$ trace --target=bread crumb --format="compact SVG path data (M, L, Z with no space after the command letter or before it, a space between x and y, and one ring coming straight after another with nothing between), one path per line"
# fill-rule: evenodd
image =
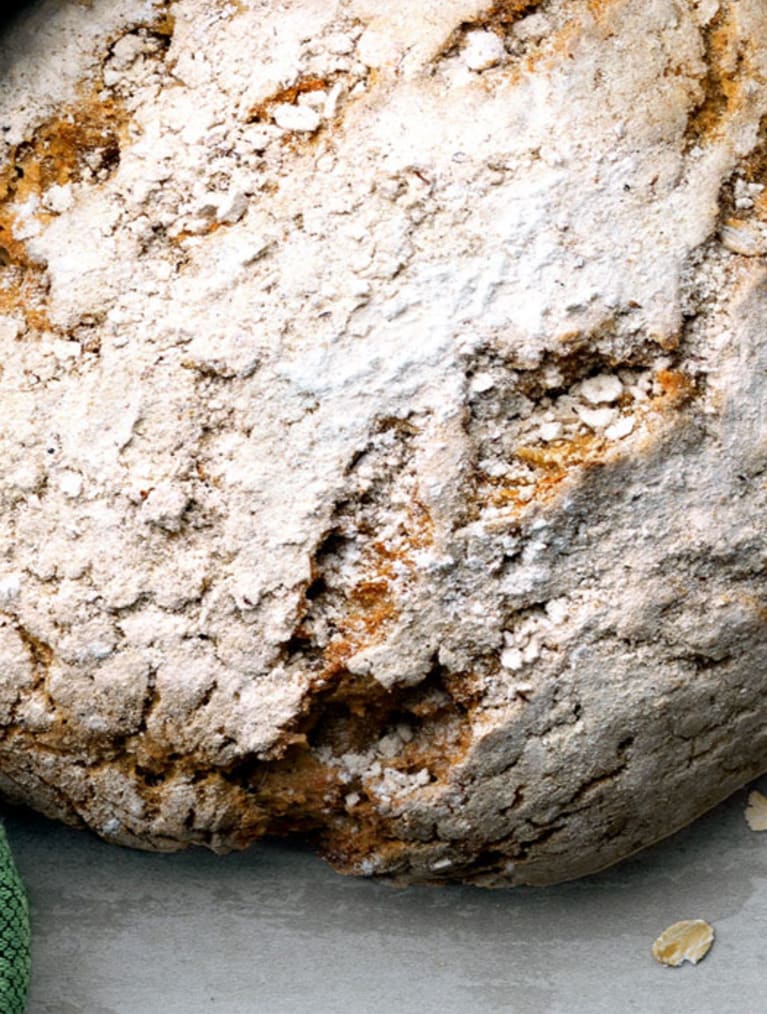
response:
M477 30L469 33L466 39L466 44L463 55L465 63L470 70L480 72L497 65L505 58L505 50L502 40L493 31Z
M317 130L321 122L320 114L315 110L307 106L284 103L276 106L273 111L274 122L284 130L299 132L312 133Z
M605 407L594 409L578 406L576 411L580 419L590 428L597 431L605 429L609 427L615 422L617 415L617 409Z
M581 384L581 393L585 400L593 405L616 402L623 394L623 385L619 377L611 374L601 374L584 380Z
M435 871L450 868L453 864L452 860L446 857L439 859L432 863L431 869Z
M629 435L633 432L635 421L632 416L623 416L605 430L605 436L611 440L619 440Z

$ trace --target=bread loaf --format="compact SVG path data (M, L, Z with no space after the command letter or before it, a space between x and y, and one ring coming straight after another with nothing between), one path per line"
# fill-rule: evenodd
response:
M490 5L471 0L305 0L45 3L25 15L2 39L0 187L0 792L120 844L170 850L197 843L224 852L266 835L307 834L339 870L415 881L544 884L592 872L674 831L767 767L766 488L767 10L761 0L507 0Z

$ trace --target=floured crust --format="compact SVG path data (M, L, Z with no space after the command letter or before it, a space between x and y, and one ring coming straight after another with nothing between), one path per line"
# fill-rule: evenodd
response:
M767 766L764 700L765 282L767 239L767 14L759 0L713 2L367 3L104 3L47 5L6 40L0 102L5 138L0 183L1 486L0 557L0 785L5 794L121 843L166 850L195 842L226 851L269 833L311 832L339 869L411 880L460 879L486 884L545 883L593 871L676 829Z

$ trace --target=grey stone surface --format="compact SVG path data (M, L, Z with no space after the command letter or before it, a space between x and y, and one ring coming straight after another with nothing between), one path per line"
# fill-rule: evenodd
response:
M169 856L123 850L27 814L10 815L7 829L30 892L34 924L34 971L29 1014L297 1014L383 1014L390 1011L425 1014L612 1014L616 1012L738 1014L764 1009L764 942L767 931L767 836L750 832L743 817L746 793L741 792L687 830L603 874L554 888L489 891L468 887L392 889L378 883L336 875L318 859L297 847L269 844L222 858L201 851ZM655 965L649 953L654 938L668 923L687 917L708 919L717 930L715 946L702 964L673 970Z

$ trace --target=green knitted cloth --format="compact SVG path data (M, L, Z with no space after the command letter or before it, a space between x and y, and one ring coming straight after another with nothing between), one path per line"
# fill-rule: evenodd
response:
M0 1013L5 1014L25 1014L30 968L30 935L27 898L8 844L4 829L0 823Z

